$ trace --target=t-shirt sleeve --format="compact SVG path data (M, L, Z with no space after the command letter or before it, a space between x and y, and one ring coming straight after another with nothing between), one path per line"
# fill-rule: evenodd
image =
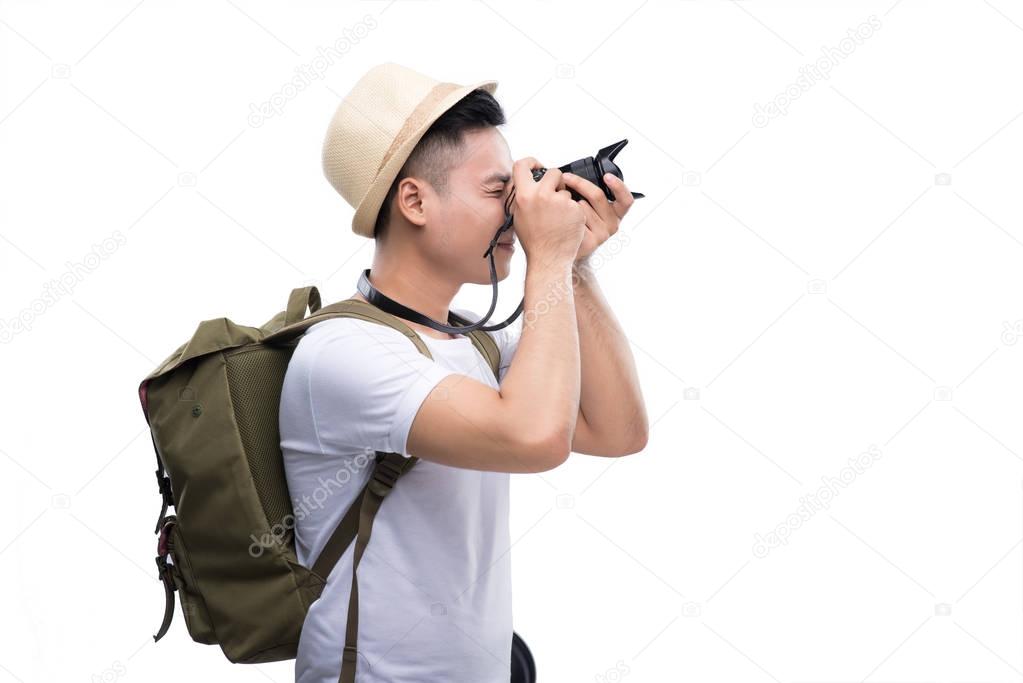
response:
M309 398L317 436L321 450L350 452L362 449L398 453L408 458L407 437L413 421L424 399L443 378L456 372L435 362L421 353L408 337L389 327L345 318L335 323L311 360L309 370Z

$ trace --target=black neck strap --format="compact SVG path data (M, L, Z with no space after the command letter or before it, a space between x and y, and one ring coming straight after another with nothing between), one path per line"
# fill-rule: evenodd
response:
M501 323L493 325L484 325L490 318L495 310L498 297L498 287L495 261L493 253L500 235L512 226L512 217L508 209L514 195L513 191L506 202L506 220L496 232L483 258L489 257L491 281L493 292L491 305L485 316L480 321L464 326L453 326L439 323L424 315L395 301L378 291L369 281L370 269L364 269L357 284L358 290L372 305L400 318L430 327L449 334L466 334L475 330L492 331L501 329L509 325L521 314L524 304L524 298L510 317ZM462 319L452 314L452 318Z
M428 326L439 331L451 334L467 334L477 329L485 331L492 331L504 328L510 324L521 314L523 307L522 301L513 314L502 323L488 326L483 325L490 319L496 304L497 295L496 276L493 280L494 295L490 309L482 320L465 326L452 326L439 323L428 317L391 299L377 290L369 281L370 269L365 269L358 280L358 290L366 299L370 303L384 311L403 319ZM452 313L451 318L460 319ZM496 271L492 264L492 272Z

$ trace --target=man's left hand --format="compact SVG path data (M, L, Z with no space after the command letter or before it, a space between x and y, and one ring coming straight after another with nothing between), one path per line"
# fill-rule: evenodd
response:
M615 197L615 202L609 202L601 189L591 181L571 173L563 173L562 178L564 186L574 191L584 198L577 200L586 215L586 232L577 253L576 262L583 261L604 242L617 232L621 221L635 201L625 183L615 175L605 174L604 181Z

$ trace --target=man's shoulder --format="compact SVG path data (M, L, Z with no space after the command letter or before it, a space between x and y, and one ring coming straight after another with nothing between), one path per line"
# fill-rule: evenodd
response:
M389 326L356 318L338 317L318 322L308 328L298 342L288 367L303 366L307 368L337 359L363 359L368 362L377 359L385 360L401 354L401 350L406 346L415 352L415 348L401 332Z
M335 317L313 324L307 329L300 342L309 341L311 346L341 338L370 339L380 336L387 338L397 337L404 338L402 333L388 325L352 317Z
M319 351L327 347L360 355L387 348L392 351L408 347L409 352L418 352L404 333L388 325L352 317L335 317L316 323L309 327L299 341L294 357L311 359L319 355ZM517 341L521 321L517 321L501 329L485 332L495 341L503 356ZM451 306L450 310L471 324L479 320L483 314L469 308Z

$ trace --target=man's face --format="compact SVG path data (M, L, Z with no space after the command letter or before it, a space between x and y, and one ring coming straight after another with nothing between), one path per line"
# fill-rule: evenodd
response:
M495 233L505 219L504 205L511 188L512 160L507 143L497 128L490 127L464 133L462 150L449 170L447 192L436 195L424 205L429 236L429 250L437 262L458 281L477 284L491 284L489 258L482 257ZM498 246L493 252L498 281L508 277L513 247ZM514 227L501 234L500 241L504 242L514 240Z

